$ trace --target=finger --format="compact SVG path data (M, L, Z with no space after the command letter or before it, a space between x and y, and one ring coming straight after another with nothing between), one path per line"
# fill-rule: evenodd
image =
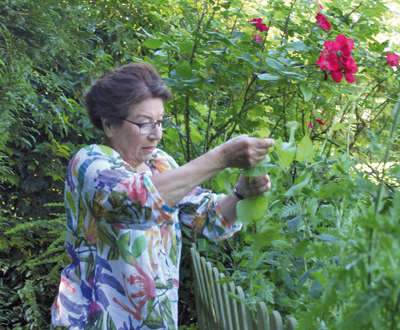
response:
M273 146L275 142L275 140L273 139L267 138L269 139L256 138L255 137L256 141L255 147L261 149L267 149Z
M265 185L270 182L270 178L268 174L266 174L261 176L255 177L251 180L250 184L252 188L256 189Z
M267 183L261 186L256 189L253 190L254 194L256 195L261 194L265 192L266 192L271 189L272 185L272 184L269 180Z

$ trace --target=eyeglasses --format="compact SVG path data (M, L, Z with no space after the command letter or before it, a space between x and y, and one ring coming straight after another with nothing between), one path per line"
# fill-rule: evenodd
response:
M160 121L154 122L143 123L143 124L136 123L127 119L123 119L135 125L139 126L141 135L142 134L148 134L152 132L152 131L155 127L157 124L162 130L166 130L171 123L172 119L172 117L168 115L163 115L163 117L164 119Z

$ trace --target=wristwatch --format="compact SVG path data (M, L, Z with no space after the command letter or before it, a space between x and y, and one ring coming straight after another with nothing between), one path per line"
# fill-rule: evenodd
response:
M239 193L237 188L235 185L234 192L235 196L240 200L242 200L245 198L240 194Z

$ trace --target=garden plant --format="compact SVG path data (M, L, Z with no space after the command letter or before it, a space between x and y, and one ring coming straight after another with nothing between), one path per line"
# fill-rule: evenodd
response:
M245 228L227 243L214 245L185 227L180 289L180 329L195 329L196 323L189 254L190 242L196 242L199 250L225 274L224 281L234 281L248 293L245 303L267 302L269 308L296 317L299 329L400 329L400 169L399 160L400 75L399 71L400 37L400 6L398 1L299 0L275 1L118 0L106 1L78 0L4 0L0 5L0 95L2 107L0 125L0 329L42 329L50 327L50 307L57 292L61 269L69 263L64 251L65 219L63 206L65 174L69 159L81 146L101 141L101 134L93 128L86 117L82 95L96 78L111 68L131 62L148 62L158 70L173 94L173 99L165 104L166 112L174 117L172 127L166 131L160 145L182 165L229 139L242 134L275 138L275 145L266 159L254 168L243 171L226 169L204 185L218 192L230 194L239 174L254 177L268 172L274 187L266 194L240 201L237 211Z

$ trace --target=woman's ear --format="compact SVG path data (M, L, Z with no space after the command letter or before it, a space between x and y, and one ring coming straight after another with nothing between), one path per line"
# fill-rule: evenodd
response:
M106 118L102 116L101 118L103 129L103 130L108 138L111 138L113 135L113 130L110 122L109 119Z

